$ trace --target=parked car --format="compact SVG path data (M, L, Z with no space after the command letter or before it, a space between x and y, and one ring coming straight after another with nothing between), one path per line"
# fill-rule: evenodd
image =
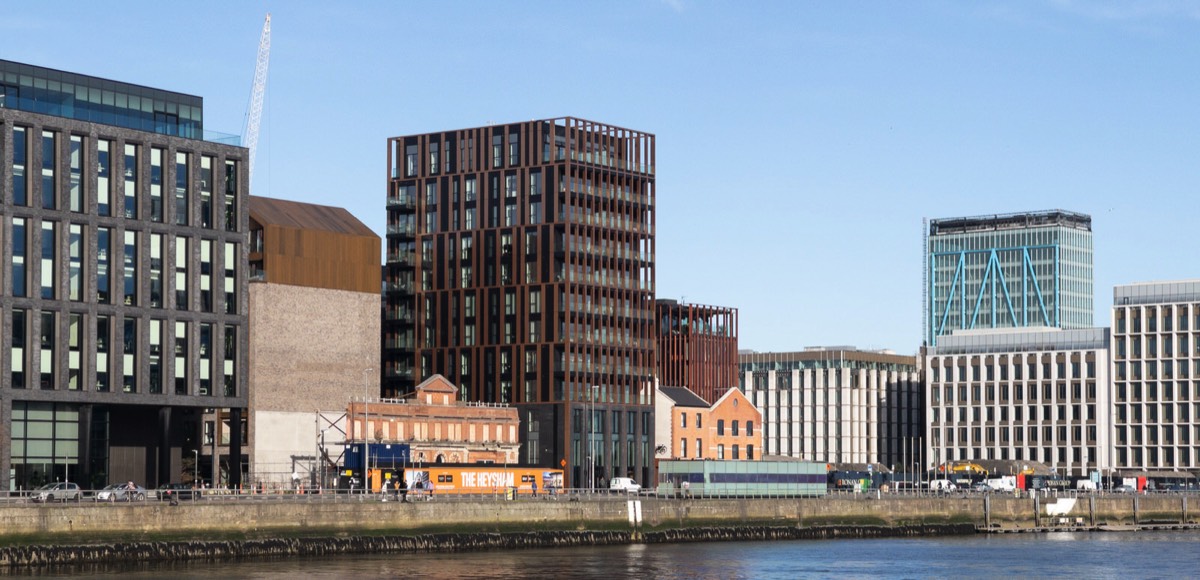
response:
M157 489L157 496L159 500L163 501L180 500L189 501L200 498L200 492L190 484L178 483L169 483L161 486Z
M1136 488L1131 485L1124 484L1116 486L1111 490L1115 493L1136 493Z
M989 492L994 491L991 486L984 482L975 482L971 487L971 491L976 492L981 492L985 493Z
M140 486L134 485L130 488L131 482L129 483L111 484L96 493L94 500L111 502L120 501L144 501L146 497L145 489Z
M35 502L43 502L47 503L51 502L60 501L64 502L69 500L78 502L81 496L79 487L76 483L70 482L60 482L43 485L33 492L31 499Z
M629 493L639 493L642 487L631 478L623 477L614 477L610 483L610 491L623 491Z

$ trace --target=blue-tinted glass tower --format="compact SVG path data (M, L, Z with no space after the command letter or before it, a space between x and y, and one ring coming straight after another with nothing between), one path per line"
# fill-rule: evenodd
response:
M1090 216L1061 210L1038 212L929 220L925 248L925 342L935 347L939 338L959 329L1034 327L1085 328L1093 326L1093 248Z

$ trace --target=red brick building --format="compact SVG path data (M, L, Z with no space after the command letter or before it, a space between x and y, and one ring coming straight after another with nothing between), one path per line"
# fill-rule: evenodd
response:
M447 463L518 463L519 441L519 416L516 408L498 404L463 402L458 400L458 388L441 375L434 375L416 386L415 392L405 398L361 401L352 403L347 410L350 443L361 443L365 434L371 442L388 443L405 443L410 445L410 456L414 462Z
M708 459L753 460L761 459L762 445L761 414L738 388L730 388L714 404L710 405L686 387L659 387L656 392L656 443L663 452L655 454L658 459Z

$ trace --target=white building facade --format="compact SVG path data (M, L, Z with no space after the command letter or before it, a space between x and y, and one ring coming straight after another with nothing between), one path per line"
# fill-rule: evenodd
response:
M1026 460L1044 463L1062 474L1080 477L1095 471L1108 472L1114 467L1111 448L1111 405L1109 383L1109 333L1107 328L1064 330L1045 328L1041 329L958 331L939 340L938 347L928 349L925 356L928 430L927 467L964 460Z
M764 454L837 463L876 463L899 466L913 463L923 429L920 376L915 357L837 347L821 347L786 353L743 353L739 355L743 392L762 414Z
M1173 469L1190 470L1200 467L1200 320L1200 280L1142 283L1115 287L1112 312L1113 344L1113 402L1115 467L1122 469Z

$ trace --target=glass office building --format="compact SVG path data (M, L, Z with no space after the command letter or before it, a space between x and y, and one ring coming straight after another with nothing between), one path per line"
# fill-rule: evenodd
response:
M959 329L1037 327L1086 328L1093 326L1093 248L1090 216L1061 210L932 220L928 224L925 251L924 335L927 346L936 346L939 338Z

